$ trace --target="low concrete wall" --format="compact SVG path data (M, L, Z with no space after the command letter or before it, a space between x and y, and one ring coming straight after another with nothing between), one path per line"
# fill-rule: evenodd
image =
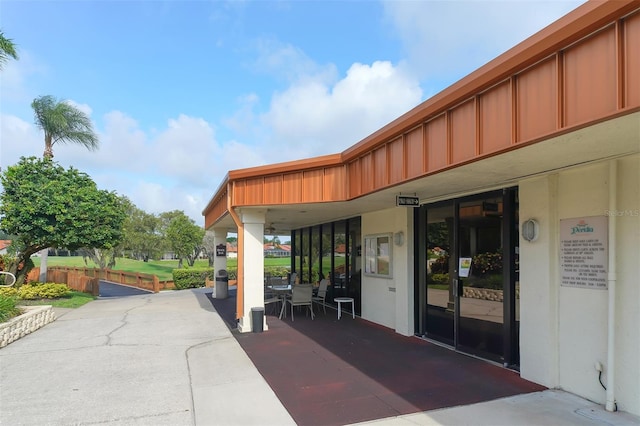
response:
M25 310L23 314L13 318L7 322L0 324L0 348L4 347L16 340L34 331L55 320L55 315L51 305L43 305L41 306L31 306L21 307Z

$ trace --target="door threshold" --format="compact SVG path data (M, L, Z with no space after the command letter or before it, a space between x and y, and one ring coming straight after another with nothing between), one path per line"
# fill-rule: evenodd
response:
M513 371L520 373L519 366L509 366L499 362L486 358L466 352L459 350L452 346L442 342L420 335L414 335L418 338L426 341L433 344L450 350L457 353L486 362L493 365Z

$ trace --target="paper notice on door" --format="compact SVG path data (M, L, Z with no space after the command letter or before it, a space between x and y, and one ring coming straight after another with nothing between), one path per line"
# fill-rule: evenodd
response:
M469 277L470 272L471 268L472 258L468 257L467 258L463 257L462 256L459 260L459 277L463 277L464 278Z

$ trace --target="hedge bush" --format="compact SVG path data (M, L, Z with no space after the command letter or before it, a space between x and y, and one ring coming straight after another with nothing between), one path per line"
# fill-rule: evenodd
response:
M189 269L175 269L172 271L175 288L179 290L182 289L204 287L206 279L214 280L214 268L191 268Z
M494 253L482 253L477 255L473 257L472 264L472 271L474 274L482 276L493 273L498 273L502 272L503 259L501 251L498 251Z
M428 274L427 282L429 283L447 285L449 284L449 275L448 273L442 274L444 273L439 273L435 274Z
M3 287L5 288L0 288L0 296L6 297L17 298L18 296L18 289L14 287Z
M66 296L70 293L70 289L66 284L56 283L33 283L29 284L25 284L17 289L19 299L25 300L46 299L54 299Z
M437 258L431 263L431 273L436 274L447 274L449 271L449 255L444 255Z
M21 314L21 309L16 306L16 301L14 297L7 296L0 294L0 322L5 322L12 318Z
M273 277L287 277L289 273L289 268L288 268L281 266L269 266L264 268L264 270L265 276L269 274Z

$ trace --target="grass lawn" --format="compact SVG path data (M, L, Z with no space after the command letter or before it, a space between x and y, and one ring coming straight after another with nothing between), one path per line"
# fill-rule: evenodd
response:
M172 270L178 267L178 260L153 260L146 262L123 258L117 258L115 267L112 270L119 270L129 272L157 275L160 281L173 279L172 274ZM85 267L92 268L98 267L92 261L88 260L86 265L82 256L48 256L47 266ZM264 262L265 266L290 266L290 258L265 258ZM237 258L227 258L227 269L237 269ZM200 259L195 262L194 267L200 267L204 268L208 267L208 260L204 259ZM34 257L33 260L36 267L40 267L40 257ZM182 265L186 265L185 261Z
M96 299L90 294L76 291L72 291L65 297L54 299L23 300L18 300L18 306L47 305L51 305L55 307L68 308L77 308Z

